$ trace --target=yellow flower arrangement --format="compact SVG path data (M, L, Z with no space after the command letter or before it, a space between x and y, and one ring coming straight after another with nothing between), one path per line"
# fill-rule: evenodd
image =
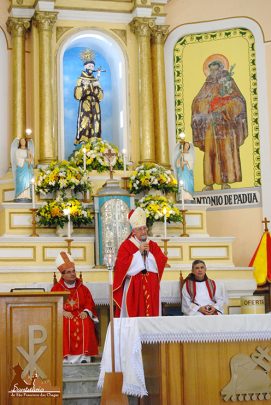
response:
M151 189L161 190L165 193L173 192L177 192L177 181L171 171L166 169L162 166L152 163L144 163L136 168L129 180L129 189L131 193L137 194L143 191L147 191Z
M111 150L115 155L114 159L112 159L112 165L115 170L119 170L123 169L123 160L122 156L119 152L118 148L113 144L101 139L102 138L93 137L86 143L82 144L81 148L74 152L71 158L71 162L72 162L79 166L83 167L84 159L84 154L83 150L85 147L86 153L86 169L89 171L96 170L99 172L109 171L109 163L107 159L104 154Z
M146 213L147 221L147 225L150 226L157 221L164 221L165 210L166 212L167 223L174 222L182 222L182 216L180 210L170 201L166 197L162 196L154 196L150 195L142 198L136 203L137 206L142 208Z
M45 169L40 169L37 179L36 191L45 194L55 191L60 191L64 192L69 189L76 193L91 190L91 183L89 175L82 168L77 166L74 162L69 162L64 160L59 162L54 161Z
M56 226L58 225L63 228L64 224L68 221L68 217L64 213L64 209L70 208L70 218L74 226L86 225L92 222L94 217L92 213L89 209L85 208L81 202L76 199L65 200L61 198L52 201L48 201L45 205L38 209L37 214L38 224L44 226Z

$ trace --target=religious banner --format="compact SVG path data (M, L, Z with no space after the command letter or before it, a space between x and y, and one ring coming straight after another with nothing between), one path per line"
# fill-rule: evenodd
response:
M255 41L253 35L248 29L236 28L219 31L190 34L179 39L175 46L174 55L176 134L176 139L180 140L180 134L185 134L185 142L193 146L194 154L193 166L194 183L194 191L193 196L197 204L206 204L212 201L211 205L222 208L226 206L261 205L260 188L261 183L257 85ZM188 153L184 155L183 162L189 164ZM216 197L221 193L221 198ZM230 191L229 194L223 191Z
M232 189L197 192L194 196L194 200L196 204L206 204L210 205L210 209L227 208L231 208L233 207L238 208L242 207L243 208L259 206L261 205L262 198L261 197L261 187L256 187L254 188L245 188L241 190Z

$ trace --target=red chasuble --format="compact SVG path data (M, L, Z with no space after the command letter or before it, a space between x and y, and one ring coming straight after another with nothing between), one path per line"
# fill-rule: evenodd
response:
M150 240L149 243L149 250L154 256L158 269L158 273L148 272L144 275L139 268L139 273L134 276L131 276L130 279L126 297L126 308L128 317L153 316L159 316L159 301L160 281L167 261L167 257L163 253L157 243ZM124 285L127 273L132 262L133 256L139 249L131 240L127 239L120 245L114 270L113 297L116 307L115 316L119 317L122 304Z
M62 277L59 282L53 286L52 291L67 291L71 293L64 304L64 310L73 313L73 319L68 319L63 316L63 356L72 355L80 355L93 356L98 354L98 344L95 332L94 323L92 319L88 316L84 319L79 318L79 314L86 309L90 310L94 316L97 316L93 299L90 292L87 287L83 285L79 278L76 279L76 283L74 288L67 288L64 283Z

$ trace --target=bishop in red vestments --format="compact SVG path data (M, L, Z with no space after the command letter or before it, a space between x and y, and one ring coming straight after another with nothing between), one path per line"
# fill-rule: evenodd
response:
M70 294L64 304L63 313L63 350L64 362L69 363L78 363L76 362L86 363L90 361L90 356L94 356L98 354L98 344L94 325L98 320L94 302L91 294L89 290L76 276L75 265L71 256L65 252L60 252L56 260L57 269L61 272L61 279L53 287L51 291L68 291Z
M138 207L133 211L129 217L130 223L132 227L132 233L121 245L118 252L114 270L113 296L116 307L115 317L120 317L160 316L160 281L167 261L167 257L163 253L157 243L147 239L146 215L143 209Z

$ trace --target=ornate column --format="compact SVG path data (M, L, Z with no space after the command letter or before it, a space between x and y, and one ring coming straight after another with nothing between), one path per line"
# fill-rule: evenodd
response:
M149 18L135 18L130 24L132 30L136 35L138 39L139 65L139 95L140 139L140 158L142 162L155 161L155 147L154 136L153 113L152 69L151 64L151 57L150 34L151 28L154 24L154 20Z
M53 129L53 123L54 119L53 114L53 89L52 84L53 80L52 73L52 30L57 18L57 12L46 12L41 11L34 14L34 22L38 29L39 37L39 105L40 121L39 128L40 132L39 136L40 148L40 163L48 163L55 158L54 138Z
M154 121L155 143L155 150L156 162L166 167L170 167L169 152L168 142L167 119L166 96L165 69L164 58L164 43L168 30L168 26L162 25L158 26L154 26L151 33L152 51L152 67L153 73L152 78L153 82L154 112Z
M12 37L12 115L12 138L21 137L25 133L26 125L26 104L25 81L25 35L30 26L30 20L22 18L9 17L7 21L7 28Z

